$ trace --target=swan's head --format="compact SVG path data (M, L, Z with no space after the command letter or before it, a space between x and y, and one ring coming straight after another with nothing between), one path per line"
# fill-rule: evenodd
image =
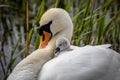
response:
M70 41L72 36L73 30L73 24L71 19L69 15L65 10L58 8L52 8L50 9L44 13L42 17L41 18L40 23L39 21L40 26L39 33L41 37L40 45L40 49L41 48L47 47L46 46L50 40L51 40L56 36L61 37L59 36L63 37L61 36L65 37Z

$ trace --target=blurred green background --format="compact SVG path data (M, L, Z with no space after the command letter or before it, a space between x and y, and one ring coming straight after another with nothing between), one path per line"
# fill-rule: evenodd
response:
M37 32L37 26L40 19L42 15L46 10L50 8L57 7L65 9L70 15L74 25L74 30L73 37L71 41L71 44L79 46L92 45L108 44L112 44L112 48L118 52L120 52L120 0L28 0L28 5L28 9L26 9L26 2L27 0L0 0L0 80L6 80L6 79L13 69L18 62L24 58L25 58L26 48L30 54L33 51L38 48L39 42L39 36ZM28 35L28 39L26 39L26 35L27 32L26 27L27 21L26 23L27 18L26 13L28 10L28 28L29 26ZM26 45L26 40L27 40L28 43Z

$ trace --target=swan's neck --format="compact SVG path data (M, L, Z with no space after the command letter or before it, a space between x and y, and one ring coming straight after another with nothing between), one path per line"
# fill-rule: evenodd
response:
M58 35L60 37L64 37L67 38L70 42L72 37L73 31L73 26L68 26L70 27L67 27L61 31ZM72 25L72 24L71 23L71 25Z
M25 59L28 61L32 60L31 61L32 63L35 62L35 66L37 64L36 61L38 62L40 63L38 63L40 68L42 67L42 65L48 61L53 58L55 48L55 44L57 37L58 36L55 37L52 39L50 41L46 47L47 48L38 49L35 51ZM34 59L35 61L33 61Z
M38 49L36 50L27 57L20 62L14 69L12 73L9 77L8 80L15 80L13 79L20 80L37 80L37 77L43 65L51 59L53 58L53 52L55 48L55 42L57 38L58 37L53 37L55 38L51 39L46 48L40 49ZM27 77L28 76L30 77Z

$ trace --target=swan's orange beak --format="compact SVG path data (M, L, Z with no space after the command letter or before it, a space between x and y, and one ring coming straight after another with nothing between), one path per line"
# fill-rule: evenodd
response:
M43 31L43 35L41 36L40 37L40 44L39 48L45 48L48 43L49 39L50 41L51 35L49 32Z

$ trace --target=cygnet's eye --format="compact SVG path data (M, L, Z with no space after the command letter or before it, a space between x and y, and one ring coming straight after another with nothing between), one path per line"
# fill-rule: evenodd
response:
M59 46L62 46L62 44L59 44Z

